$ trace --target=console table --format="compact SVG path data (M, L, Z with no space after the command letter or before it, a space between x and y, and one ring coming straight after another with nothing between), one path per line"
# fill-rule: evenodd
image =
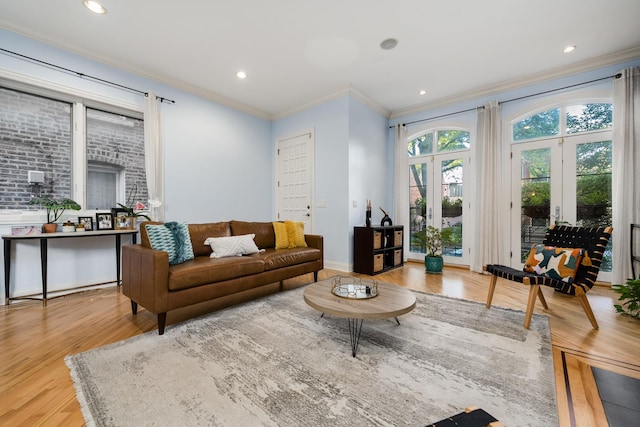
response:
M120 285L121 255L121 235L131 235L133 244L137 244L137 230L105 230L78 232L66 232L46 233L31 235L2 235L4 246L4 269L5 291L5 305L9 305L11 300L34 299L39 299L41 298L10 297L10 278L11 256L12 241L40 240L40 259L42 278L42 297L43 305L46 306L47 302L47 263L48 241L52 239L71 238L81 238L101 236L110 236L115 237L116 261L116 281L118 286Z

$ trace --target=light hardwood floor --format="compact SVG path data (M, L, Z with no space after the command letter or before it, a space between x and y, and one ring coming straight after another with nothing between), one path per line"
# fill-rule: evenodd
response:
M131 315L129 299L113 288L83 292L52 300L44 308L40 302L28 301L0 307L0 426L80 426L84 424L73 386L63 358L67 355L91 349L156 329L156 317L142 308L135 317ZM589 366L596 366L640 379L640 321L616 314L613 305L618 295L606 286L597 286L587 295L600 325L600 330L593 330L579 303L571 298L554 293L551 289L543 289L550 309L546 312L538 305L535 312L549 315L551 328L554 359L556 382L560 426L608 426ZM403 267L375 276L379 280L398 284L413 289L481 302L485 302L489 278L463 269L447 267L442 275L426 275L421 263L407 263ZM492 304L524 311L528 292L523 285L499 280ZM219 308L220 304L207 303L169 313L167 333L171 332L171 324ZM285 282L285 288L293 288L312 282L311 274ZM344 272L325 270L320 273L321 279ZM264 291L276 292L277 284Z

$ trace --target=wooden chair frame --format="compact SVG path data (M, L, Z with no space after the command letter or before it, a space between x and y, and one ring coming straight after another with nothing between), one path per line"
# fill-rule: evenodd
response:
M552 225L547 231L542 243L548 246L568 248L584 248L591 261L591 265L580 264L572 284L544 276L517 270L506 266L494 264L486 265L483 269L492 274L486 304L487 309L490 308L495 290L498 277L522 283L530 287L524 324L525 329L529 328L533 313L536 299L539 299L544 308L548 311L548 306L541 289L541 285L553 287L556 291L577 297L594 330L599 328L597 321L585 293L592 288L597 278L605 248L613 231L612 227L600 228L587 228L558 225Z

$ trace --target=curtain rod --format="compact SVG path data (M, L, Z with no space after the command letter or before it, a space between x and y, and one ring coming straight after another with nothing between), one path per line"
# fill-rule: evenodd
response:
M503 101L499 101L499 105L514 101L515 101L563 90L596 82L613 78L617 79L622 77L622 73L617 73L617 74L596 79L571 85L549 90L532 94L510 99ZM477 107L459 111L423 119L405 123L402 123L403 126L422 122L450 116L472 111L479 109L484 108L484 106ZM389 126L390 129L396 126Z
M122 89L141 94L147 97L150 93L133 88L113 82L104 79L89 75L73 70L54 64L31 57L15 52L0 47L0 51L43 65L67 72L75 75L80 78L86 78ZM175 101L164 97L156 96L156 98L163 102L174 104Z

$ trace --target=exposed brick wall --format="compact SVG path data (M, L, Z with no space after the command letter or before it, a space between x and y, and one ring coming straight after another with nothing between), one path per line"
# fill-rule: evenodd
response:
M57 198L71 197L72 169L72 108L71 104L6 89L0 87L0 209L38 209L26 204L35 190L45 196ZM87 160L99 162L123 169L126 187L125 197L137 185L137 195L135 200L147 204L147 192L144 159L144 121L91 109L87 121ZM40 189L34 188L27 182L28 170L42 171L45 175L45 183Z
M134 202L139 201L146 205L148 198L145 170L144 141L144 124L142 120L122 116L97 110L89 109L87 123L87 160L113 165L123 168L125 172L126 198L134 187L137 188ZM125 199L120 203L127 203Z
M42 194L56 197L69 197L71 193L71 104L34 96L11 90L0 88L0 205L4 208L25 209L31 196L31 187L27 181L28 170L41 171L45 173L45 182L42 188Z

